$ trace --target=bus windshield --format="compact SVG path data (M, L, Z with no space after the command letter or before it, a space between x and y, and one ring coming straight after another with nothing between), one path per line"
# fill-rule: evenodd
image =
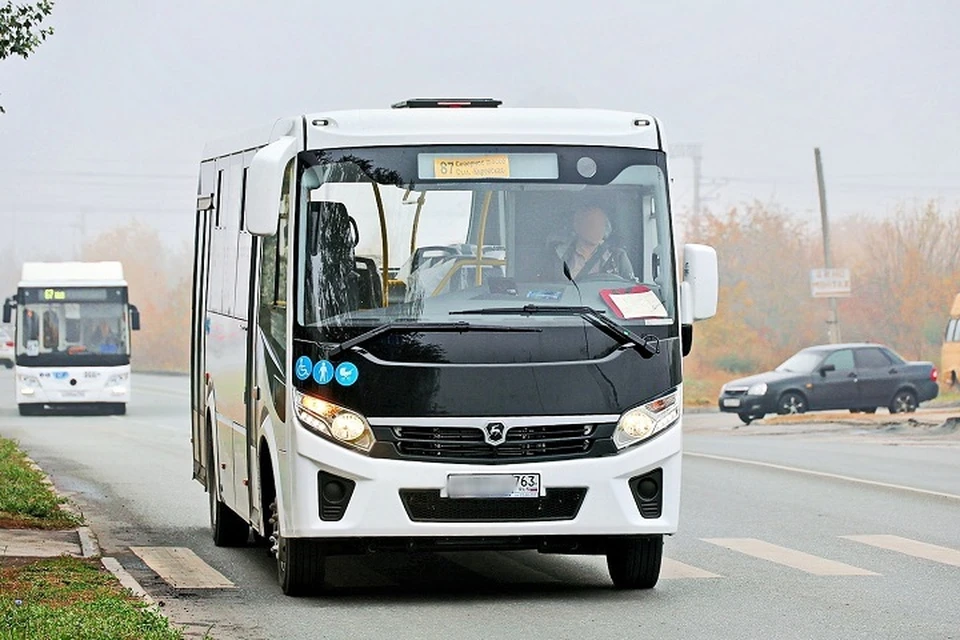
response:
M307 152L300 154L296 232L296 321L324 341L342 341L390 321L437 323L462 321L539 326L570 326L583 320L568 314L491 313L472 317L469 311L545 305L589 307L628 327L659 327L663 337L677 332L675 270L664 153L651 150L595 147L444 146L370 148Z
M20 311L17 350L17 356L38 357L48 360L52 357L57 360L57 364L81 363L95 356L129 356L129 331L125 304L113 302L34 302L23 306Z

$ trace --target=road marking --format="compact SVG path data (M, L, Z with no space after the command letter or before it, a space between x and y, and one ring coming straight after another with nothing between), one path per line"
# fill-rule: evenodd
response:
M663 579L689 579L712 578L719 578L720 576L704 570L672 559L664 557L662 560L660 578Z
M205 562L190 549L181 547L130 547L131 551L141 558L145 563L165 581L175 588L189 589L230 588L235 586L233 583Z
M109 557L102 557L101 562L106 569L116 576L121 584L132 592L134 596L138 597L145 601L148 605L155 605L154 600L146 592L133 576L129 574L115 558Z
M752 538L715 538L713 539L702 539L706 542L720 546L754 557L790 567L810 574L824 576L863 576L880 575L873 572L846 564Z
M689 452L684 451L683 455L693 457L750 465L833 479L879 487L917 493L960 501L960 495L877 481L812 470L745 459L708 454Z
M842 538L915 557L953 566L960 567L960 551L950 548L917 541L893 535L855 535L851 536L841 536Z

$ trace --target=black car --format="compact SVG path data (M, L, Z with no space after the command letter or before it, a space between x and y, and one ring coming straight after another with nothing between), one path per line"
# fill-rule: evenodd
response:
M888 347L876 344L858 343L814 346L800 351L772 371L732 381L722 387L719 399L720 411L737 413L745 425L769 413L790 414L816 410L845 409L873 413L880 407L887 407L891 413L915 411L919 403L938 396L937 369L932 362L907 362Z

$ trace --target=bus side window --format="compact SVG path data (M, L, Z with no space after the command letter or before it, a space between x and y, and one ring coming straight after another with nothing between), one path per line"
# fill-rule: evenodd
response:
M278 230L276 234L264 238L262 244L260 282L260 306L259 317L260 325L281 362L285 359L286 347L286 300L288 244L289 196L290 184L294 166L292 160L285 175L282 200L280 206Z
M39 322L35 312L29 309L25 309L23 316L22 345L26 349L29 342L35 342L39 340Z

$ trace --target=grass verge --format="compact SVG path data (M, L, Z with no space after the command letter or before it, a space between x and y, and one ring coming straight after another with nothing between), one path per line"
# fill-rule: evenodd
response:
M62 508L66 500L56 494L45 481L44 474L29 463L26 456L13 441L0 437L0 528L11 528L69 529L81 524L80 519Z
M0 568L0 640L27 639L61 640L181 640L182 631L171 626L167 619L128 592L97 561L63 556L58 558L31 561L3 559Z

